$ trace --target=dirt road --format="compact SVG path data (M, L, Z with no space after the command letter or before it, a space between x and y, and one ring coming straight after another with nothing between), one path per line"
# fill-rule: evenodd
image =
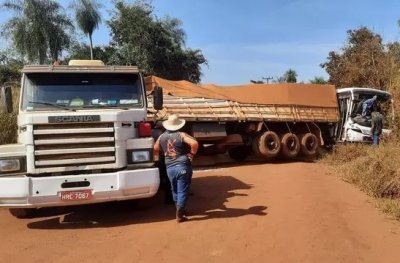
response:
M193 195L190 200L191 220L178 225L174 219L174 208L159 203L157 199L144 205L140 202L133 202L59 209L42 210L42 217L28 220L18 220L10 216L7 210L0 208L0 262L209 262L399 262L400 225L386 218L369 203L368 198L352 186L326 174L323 168L317 164L303 163L284 164L254 164L208 171L196 172L193 181Z

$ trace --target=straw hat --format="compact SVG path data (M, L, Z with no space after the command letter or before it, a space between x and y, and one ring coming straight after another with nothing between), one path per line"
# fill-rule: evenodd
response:
M168 120L162 122L163 126L166 130L172 131L176 131L182 128L185 124L185 120L181 119L179 119L177 115L173 114L168 117Z

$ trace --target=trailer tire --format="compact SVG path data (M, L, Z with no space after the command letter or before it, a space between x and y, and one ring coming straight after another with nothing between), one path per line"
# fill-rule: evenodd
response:
M271 131L266 131L260 136L258 147L260 152L262 156L268 158L272 158L277 157L280 151L281 147L281 143L279 137L275 132Z
M35 217L37 209L35 208L10 208L9 211L11 214L12 215L17 218L22 219L32 218Z
M297 157L300 151L300 143L298 138L295 134L291 133L287 133L283 135L281 139L281 152L283 157L289 159Z
M308 157L314 157L316 156L319 145L319 141L315 134L309 133L305 133L307 134L303 134L299 135L300 143L300 152L303 156Z
M252 150L254 154L258 157L264 157L260 151L259 145L260 139L260 138L262 135L263 134L259 134L254 137L253 136L252 145Z
M242 162L245 161L248 156L249 152L249 151L248 147L244 146L239 146L232 148L228 150L228 155L229 153L230 158L236 161Z

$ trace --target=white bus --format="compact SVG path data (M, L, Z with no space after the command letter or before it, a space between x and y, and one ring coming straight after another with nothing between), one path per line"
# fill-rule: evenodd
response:
M335 129L335 138L337 142L372 142L371 127L371 117L362 117L362 105L365 100L372 98L376 95L379 103L384 106L391 104L391 94L388 92L371 88L350 87L348 88L342 88L337 90L338 101L340 112L340 119ZM388 118L391 113L387 111L382 114L385 116L383 134L388 134L391 132L388 128Z

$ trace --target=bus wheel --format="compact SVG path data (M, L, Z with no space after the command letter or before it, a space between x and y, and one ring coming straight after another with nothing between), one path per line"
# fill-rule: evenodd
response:
M308 157L313 157L317 154L317 150L319 145L318 139L314 134L310 133L305 133L307 134L302 134L299 136L300 140L300 151L303 156Z
M300 150L300 143L298 138L295 134L291 133L287 133L283 135L281 139L281 152L283 156L283 157L291 159L291 158L295 158L298 154Z
M261 136L259 142L259 150L262 155L267 158L272 158L277 157L280 151L281 147L281 143L279 137L275 132L271 131L265 131Z

